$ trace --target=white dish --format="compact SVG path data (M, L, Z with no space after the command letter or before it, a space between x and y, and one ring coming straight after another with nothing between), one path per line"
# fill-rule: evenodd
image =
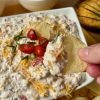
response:
M43 10L47 10L53 7L57 4L58 0L19 0L20 4L25 8L31 11L38 11Z
M68 18L75 22L76 22L77 27L79 32L80 33L76 35L79 35L80 39L87 45L85 38L83 33L79 22L76 14L74 9L71 7L67 7L69 8L64 8L60 9L50 10L38 12L34 12L30 14L37 14L41 13L48 14L52 14L56 15L63 14L67 16L68 16ZM78 89L82 88L91 83L94 79L93 77L92 79L92 77L87 74L89 73L86 73L86 80L82 85L77 88ZM16 18L18 17L16 16L25 16L28 14L23 14L19 15L16 15L8 17L8 19L12 17L13 18L17 17ZM2 17L0 20L0 24L4 24L2 22ZM6 16L5 18L7 18Z

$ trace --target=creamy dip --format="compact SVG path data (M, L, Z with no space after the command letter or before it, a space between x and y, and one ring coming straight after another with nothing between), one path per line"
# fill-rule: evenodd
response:
M66 34L72 34L76 33L77 36L78 34L77 28L75 24L75 23L68 19L65 15L61 15L57 16L51 15L38 14L38 15L31 14L28 14L24 15L20 15L12 17L7 17L0 19L0 65L0 100L39 100L41 97L44 98L44 96L43 94L39 94L38 91L33 88L31 83L24 77L23 76L17 69L21 60L23 55L18 49L18 47L16 47L17 52L13 52L13 50L8 46L14 44L13 38L24 28L25 28L25 25L30 22L39 22L44 21L50 25L50 27L54 28L57 24L58 23L61 29L61 32L63 32ZM55 38L51 41L49 43L46 49L46 51L43 58L44 58L43 63L34 67L32 66L30 66L28 70L32 77L30 77L34 80L37 80L49 86L47 92L48 96L47 95L47 100L48 100L48 97L51 97L54 99L65 94L66 96L70 96L70 92L75 88L80 85L79 82L84 79L82 79L82 73L73 73L70 75L63 75L62 72L63 66L66 62L67 64L67 58L65 61L63 56L65 53L62 46L63 42L63 36L61 35L56 38ZM33 42L29 39L25 38L18 40L18 44L24 44L22 43ZM57 58L60 53L61 55L60 62ZM38 45L38 42L37 41L33 41L36 42ZM50 31L53 32L53 30ZM68 90L67 88L68 86Z

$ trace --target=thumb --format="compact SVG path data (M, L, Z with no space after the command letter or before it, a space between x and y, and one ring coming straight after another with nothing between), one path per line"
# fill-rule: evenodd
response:
M88 63L96 64L100 64L100 44L96 44L94 45L93 45L89 47L81 49L80 48L79 54L80 58Z
M100 77L97 78L97 83L100 84Z

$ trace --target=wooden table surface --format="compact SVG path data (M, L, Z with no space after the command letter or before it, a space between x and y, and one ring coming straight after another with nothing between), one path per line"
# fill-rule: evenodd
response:
M31 12L25 9L18 3L17 3L13 5L10 5L6 6L6 7L2 15L3 16L13 15L18 14ZM100 34L97 34L89 32L83 29L84 34L87 41L88 45L93 45L91 44L99 43L100 41ZM70 6L74 6L74 5L76 2L76 0L60 0L59 2L53 9L57 8L61 8ZM88 86L88 88L93 89L93 87L96 87L96 90L98 87L98 91L96 92L100 93L100 86L96 84L98 83L94 82Z

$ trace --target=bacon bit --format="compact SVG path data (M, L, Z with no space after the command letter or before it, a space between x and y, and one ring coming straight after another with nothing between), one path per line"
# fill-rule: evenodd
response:
M34 67L39 64L42 63L43 63L43 58L41 57L39 57L35 59L32 63L33 67Z
M48 65L49 69L52 69L52 64L49 60L48 62Z
M20 96L20 100L27 100L26 96L22 95Z

